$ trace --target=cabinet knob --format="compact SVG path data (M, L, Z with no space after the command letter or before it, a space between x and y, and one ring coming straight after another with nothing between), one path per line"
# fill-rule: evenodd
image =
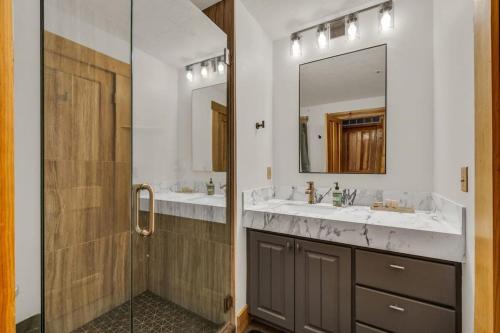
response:
M286 243L286 247L289 251L291 248L291 244L288 240Z
M296 246L297 251L300 251L301 249L299 241L298 243L297 241Z

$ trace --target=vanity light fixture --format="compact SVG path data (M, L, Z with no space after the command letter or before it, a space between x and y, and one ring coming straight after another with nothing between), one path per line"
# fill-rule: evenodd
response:
M352 41L358 38L359 38L359 29L358 16L355 14L351 14L347 16L346 17L346 34L348 38L348 40Z
M217 70L220 75L223 75L225 71L225 68L224 57L219 57L217 63Z
M206 61L201 63L200 73L203 78L207 78L208 76L208 65Z
M394 18L393 7L392 2L387 2L383 4L382 4L379 11L379 25L380 31L385 32L393 29L394 25Z
M346 15L340 16L317 25L311 26L295 32L290 35L290 52L292 57L300 57L302 54L302 33L314 29L317 31L316 37L317 39L316 44L318 49L325 49L329 47L331 42L331 39L346 35L349 40L354 40L360 37L359 13L377 9L379 17L379 28L381 32L384 32L393 29L394 25L394 9L393 0L383 2L379 2L373 5L359 10ZM345 27L345 33L338 33L335 23L338 23L339 21L344 23Z
M188 81L193 82L194 77L193 70L192 66L186 66L186 77Z
M301 37L299 33L295 33L291 35L291 55L294 57L300 57L302 54Z
M329 34L330 28L330 26L327 22L326 24L322 24L318 25L317 32L317 47L320 49L326 49L329 47L330 37L330 32Z

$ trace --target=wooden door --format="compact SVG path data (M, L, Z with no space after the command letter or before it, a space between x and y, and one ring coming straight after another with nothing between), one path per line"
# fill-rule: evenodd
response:
M384 148L384 137L382 124L374 126L363 126L348 128L344 128L342 135L342 171L348 173L378 173L382 172L382 162L384 158L383 154Z
M13 101L14 95L13 84L14 80L13 63L12 9L12 0L0 0L0 332L11 333L15 332L15 288L14 265L14 116Z
M218 172L222 172L226 171L227 167L227 132L228 128L227 113L227 107L216 102L212 101L211 105L212 111L212 170Z
M250 314L257 316L269 322L289 330L293 331L294 325L294 239L280 236L256 232L251 231L249 238L250 247L249 264L249 283L248 294L250 310Z
M128 300L130 295L130 171L131 167L130 130L130 70L128 65L55 35L46 32L44 55L44 255L44 274L45 328L47 332L69 332Z
M351 331L351 249L327 244L296 240L295 259L295 332L334 333L347 333Z

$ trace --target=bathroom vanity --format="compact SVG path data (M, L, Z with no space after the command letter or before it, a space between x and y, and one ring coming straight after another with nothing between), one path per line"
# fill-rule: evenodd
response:
M268 187L244 192L244 226L248 228L248 299L250 315L256 318L293 332L461 332L461 264L464 260L465 234L463 230L464 208L436 194L356 190L357 196L349 207L337 208L328 203L306 204L304 187L293 186L289 187ZM389 196L417 209L415 213L382 212L372 210L364 203ZM325 194L329 189L323 188L317 191Z

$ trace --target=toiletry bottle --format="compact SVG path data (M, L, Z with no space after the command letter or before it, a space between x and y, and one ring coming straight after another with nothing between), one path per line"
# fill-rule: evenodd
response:
M338 182L335 182L335 188L333 192L332 193L333 202L333 206L338 207L342 207L342 200L343 192L340 190Z
M207 187L207 194L210 195L214 195L215 193L215 186L212 180L212 178L210 178L210 180L208 184L206 185Z

